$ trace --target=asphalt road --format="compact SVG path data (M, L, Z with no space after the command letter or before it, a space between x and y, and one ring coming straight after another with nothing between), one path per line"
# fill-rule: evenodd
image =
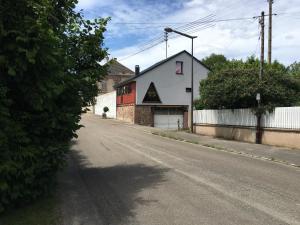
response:
M70 156L68 169L61 176L61 191L64 225L151 225L196 225L200 224L241 225L271 225L300 224L300 169L276 163L223 152L200 146L159 137L145 132L143 127L130 125L112 120L104 120L92 115L85 115L81 122L85 127L78 132L79 138L73 143L72 152Z

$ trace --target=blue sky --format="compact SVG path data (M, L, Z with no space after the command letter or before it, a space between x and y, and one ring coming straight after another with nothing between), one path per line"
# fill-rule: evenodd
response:
M106 35L105 46L109 48L110 57L116 58L125 65L131 68L138 64L144 69L158 61L165 58L165 44L163 41L163 28L167 26L174 28L185 25L182 29L187 29L186 23L210 16L198 30L188 30L188 32L199 37L196 40L194 49L196 57L200 59L213 53L223 54L229 58L245 58L253 54L259 57L259 32L258 21L253 19L228 21L218 21L234 18L250 18L259 14L263 9L267 14L268 10L268 5L267 0L242 0L238 1L234 0L112 0L108 1L100 0L80 0L77 9L83 9L85 17L90 19L110 16L111 20L108 25ZM273 18L273 58L287 65L295 61L300 61L300 0L274 0L273 11L279 15ZM169 36L173 38L168 41L168 55L172 55L184 49L190 52L190 43L189 39L183 37ZM266 17L266 41L267 39L267 29L268 21ZM149 49L132 56L130 56L146 48ZM265 47L267 54L267 41ZM204 29L209 24L211 27ZM148 48L154 44L158 45Z

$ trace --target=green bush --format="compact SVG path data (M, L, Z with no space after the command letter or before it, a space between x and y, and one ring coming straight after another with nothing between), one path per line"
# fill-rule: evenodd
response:
M109 109L106 105L103 109L104 113L108 112L109 110Z
M57 171L63 167L69 147L69 141L76 136L76 130L80 128L79 122L86 107L93 104L98 91L96 81L100 81L106 72L106 68L98 63L107 56L106 49L102 49L104 32L107 20L103 19L92 21L84 20L80 14L74 11L76 0L16 0L14 1L2 1L0 7L0 126L0 212L8 207L27 203L52 189L53 180Z
M271 64L264 64L264 71L261 81L259 78L259 61L251 56L244 62L241 60L236 60L228 61L220 67L216 67L213 71L209 73L208 78L200 82L200 98L198 106L207 109L226 109L251 108L260 112L271 111L276 107L284 107L296 105L300 91L300 82L288 75L287 70L283 65L275 61ZM257 109L256 93L261 93L261 107Z

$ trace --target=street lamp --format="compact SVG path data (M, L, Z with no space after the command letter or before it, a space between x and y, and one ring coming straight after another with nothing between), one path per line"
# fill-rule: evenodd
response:
M191 130L192 134L194 132L193 125L193 93L194 88L193 87L193 76L194 72L193 67L193 63L194 59L193 54L193 42L194 38L197 38L197 36L192 36L175 30L169 27L168 27L164 29L165 31L166 32L171 33L169 32L173 32L186 37L191 39L192 40L191 53L192 57L191 70L191 109L190 116L191 126Z

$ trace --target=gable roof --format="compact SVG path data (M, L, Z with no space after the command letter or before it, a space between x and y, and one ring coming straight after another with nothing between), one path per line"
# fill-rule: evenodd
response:
M130 82L143 75L159 66L183 53L187 53L191 58L193 56L188 52L185 50L182 51L165 59L158 62L144 70L139 73L139 74L132 77L114 86L116 88L124 85ZM210 71L211 70L198 59L194 56L193 58L204 67L208 70Z
M134 72L122 64L120 63L116 60L111 60L108 64L108 75L134 75Z

